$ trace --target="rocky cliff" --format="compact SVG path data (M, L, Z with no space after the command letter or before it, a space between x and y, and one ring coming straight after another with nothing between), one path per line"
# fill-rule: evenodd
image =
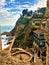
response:
M32 28L33 19L35 19L35 20L38 19L39 20L39 19L43 19L43 17L40 16L40 17L39 16L36 16L36 14L34 15L35 17L28 16L26 17L22 15L22 16L18 19L18 21L16 22L16 24L13 30L11 31L12 35L15 35L16 37L13 47L22 47L22 48L26 48L27 46L28 48L32 47L32 44L33 44L33 28ZM45 8L42 8L39 11L45 13ZM38 11L38 10L37 11ZM44 14L43 14L44 15ZM30 18L29 18L30 17ZM40 22L41 22L41 21Z
M16 37L13 47L21 47L25 48L26 46L31 47L32 45L32 40L33 42L32 36L31 23L31 19L26 18L24 17L20 17L16 23L16 25L14 29L12 30L12 34L15 34Z

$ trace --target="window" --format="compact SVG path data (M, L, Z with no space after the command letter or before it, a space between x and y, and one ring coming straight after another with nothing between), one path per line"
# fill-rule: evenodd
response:
M38 34L34 33L34 36L37 37L38 37Z
M44 33L42 33L39 35L39 39L44 39Z
M45 47L45 42L42 42L41 40L40 45L41 47Z
M44 29L46 29L46 24L42 24L42 29L46 30Z

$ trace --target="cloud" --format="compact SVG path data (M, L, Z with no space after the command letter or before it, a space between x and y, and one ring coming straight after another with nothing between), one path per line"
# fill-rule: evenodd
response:
M14 5L15 1L16 0L10 0L9 4L10 3L13 3Z
M39 0L39 2L38 3L33 5L34 6L31 6L27 9L32 10L34 11L38 9L38 8L47 7L47 0ZM44 3L44 4L43 5L43 3Z
M15 0L10 0L12 2Z
M10 18L6 18L6 20L2 22L0 22L1 26L5 26L10 25L14 26L16 22L20 16L20 14L19 16L18 14Z
M42 7L46 7L47 3L46 4L47 0L38 0L38 3L35 3L33 6L32 2L29 2L29 0L27 2L23 2L23 5L22 2L16 1L15 3L15 0L11 0L8 2L5 0L0 0L0 24L3 25L10 25L8 24L13 25L15 25L15 23L20 16L21 13L22 15L22 10L25 9L36 11L35 10L40 7L41 8ZM44 3L44 4L43 5L43 3ZM9 6L10 6L10 7L9 8Z
M0 10L0 24L3 26L9 25L13 25L14 26L16 21L17 21L20 16L20 12L18 15L18 12L17 14L15 10L15 12L11 12L7 11L13 9L11 8L7 8L9 7L5 8L4 9L1 5ZM2 1L2 3L3 3L3 2Z
M31 2L27 1L28 2L23 2L26 3L31 4Z
M38 0L38 3L33 5L32 4L32 3L27 2L23 2L26 4L16 5L17 10L18 9L23 10L25 7L25 9L28 8L29 10L33 10L34 11L38 9L39 8L48 6L47 5L47 0ZM27 3L28 3L28 4L27 5ZM43 3L44 3L44 4L43 5ZM32 5L29 5L30 4Z
M11 16L9 12L4 8L1 7L0 10L0 20L2 23L1 18L4 22L4 20L7 20L5 19Z
M47 7L47 0L40 0L38 4L39 7Z
M4 6L6 4L5 0L0 0L0 6Z

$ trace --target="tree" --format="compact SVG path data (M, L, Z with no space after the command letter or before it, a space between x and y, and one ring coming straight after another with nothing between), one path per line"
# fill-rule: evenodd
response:
M29 9L24 9L22 12L23 16L27 14L28 10Z
M27 16L31 16L32 14L32 10L30 10L29 12L28 10Z

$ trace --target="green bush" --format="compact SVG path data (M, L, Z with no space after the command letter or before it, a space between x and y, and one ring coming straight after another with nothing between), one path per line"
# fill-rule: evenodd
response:
M41 27L34 25L36 26L32 26L32 29L35 30L40 28Z
M22 18L19 19L19 22L22 24L28 24L29 23L29 19L27 18L22 17Z

